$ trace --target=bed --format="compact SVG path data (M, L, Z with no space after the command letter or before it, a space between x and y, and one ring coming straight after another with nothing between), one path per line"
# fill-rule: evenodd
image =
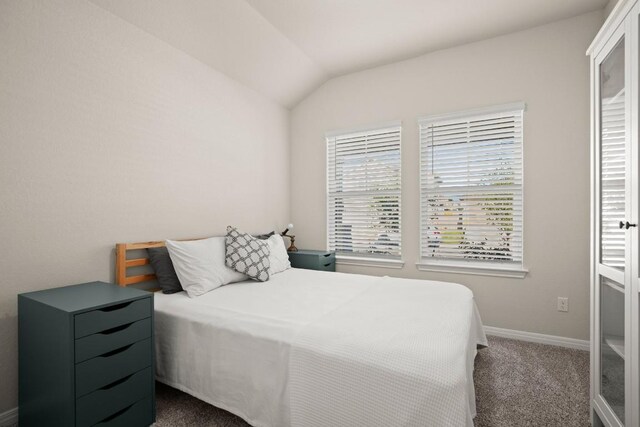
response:
M475 409L473 366L477 346L487 344L472 292L465 287L451 283L293 269L288 269L263 283L248 281L229 284L196 298L190 298L184 293L167 295L157 292L155 296L156 372L157 380L238 415L255 427L386 426L472 426ZM118 282L124 284L138 283L154 278L149 274L127 276L126 267L141 266L145 261L127 259L125 247L117 251Z

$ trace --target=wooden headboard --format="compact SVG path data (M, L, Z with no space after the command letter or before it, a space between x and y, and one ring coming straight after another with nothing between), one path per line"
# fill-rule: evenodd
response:
M127 272L129 268L140 267L150 264L146 249L152 248L165 247L165 241L147 241L149 242L126 243L116 243L116 256L115 269L116 283L120 286L124 287L135 284L152 281L156 281L156 275L152 273L136 274L129 276ZM128 258L128 253L135 251L142 255L136 257ZM205 238L183 239L176 239L180 241L190 241L207 239ZM160 290L157 287L148 290Z
M115 273L116 279L116 283L120 286L125 287L130 285L156 280L155 274L140 274L128 276L127 271L129 268L149 265L150 262L145 250L149 248L165 247L165 241L151 241L149 242L127 243L120 243L116 244L116 261L115 265L116 269ZM144 253L142 257L128 259L127 254L128 251L140 251Z

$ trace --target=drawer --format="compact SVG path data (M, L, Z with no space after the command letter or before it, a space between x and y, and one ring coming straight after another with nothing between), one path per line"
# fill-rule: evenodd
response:
M335 260L328 261L328 260L321 259L320 261L320 265L318 266L318 270L323 271L329 271L334 272L335 270Z
M289 254L291 265L295 268L302 268L316 270L335 271L335 252L330 252L315 251L313 252L295 252Z
M75 322L75 339L79 338L109 329L151 316L151 297L141 299L111 306L76 315L74 320Z
M115 327L98 333L81 338L75 341L75 363L79 363L89 359L147 338L151 337L151 317L145 319Z
M94 425L102 427L136 427L149 426L154 422L153 417L153 402L151 397L147 397L130 406L129 406Z
M143 370L126 377L78 399L76 403L76 427L91 426L107 418L128 407L146 397L152 395L154 386L152 368L148 367Z
M114 382L142 369L152 365L152 340L149 338L85 361L76 365L76 397L82 396Z
M325 254L322 254L318 256L321 263L334 262L335 262L335 252L329 252Z

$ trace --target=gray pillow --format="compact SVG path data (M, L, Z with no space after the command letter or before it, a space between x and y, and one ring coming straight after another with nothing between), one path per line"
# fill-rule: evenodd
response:
M263 282L269 280L270 260L269 262L270 249L269 245L266 241L258 239L248 234L240 232L231 226L227 227L225 259L226 266L246 275L255 280Z
M176 273L167 248L165 247L160 247L158 248L148 248L147 250L151 265L157 278L157 281L164 294L170 294L183 291L182 287Z
M266 240L268 239L275 234L275 231L271 231L271 232L263 234L252 236L254 237L261 240Z

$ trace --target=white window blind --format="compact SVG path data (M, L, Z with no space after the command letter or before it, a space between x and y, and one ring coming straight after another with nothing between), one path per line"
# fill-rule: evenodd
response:
M522 155L523 135L523 103L469 112L423 118L419 121L421 156L421 263L444 264L474 267L483 266L509 269L522 268L523 256L523 167Z
M337 254L361 257L400 259L401 253L400 215L401 207L401 127L398 123L375 129L327 135L327 192L328 244L330 250L335 250Z

